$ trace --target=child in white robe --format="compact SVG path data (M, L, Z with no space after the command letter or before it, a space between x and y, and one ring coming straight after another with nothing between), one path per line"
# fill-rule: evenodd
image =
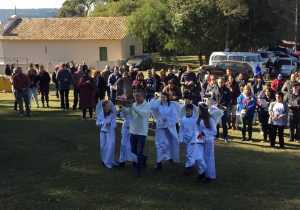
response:
M196 124L198 117L196 112L195 114L195 110L197 113L197 107L192 104L186 104L182 109L185 113L183 117L182 115L180 120L180 124L179 137L181 143L182 141L185 145L185 152L186 156L185 169L183 173L184 175L188 175L191 173L193 165L194 165L197 160L195 154L195 147L197 147L196 142L195 134Z
M179 162L179 145L178 136L176 128L176 124L178 121L180 109L179 103L174 101L170 101L168 93L162 92L159 101L156 97L150 101L150 106L152 114L156 120L156 124L155 141L157 157L157 162L155 170L159 170L162 169L162 160L168 160L172 163L175 162Z
M100 157L103 162L103 165L107 167L108 168L112 168L117 166L114 159L115 147L115 129L117 125L116 120L116 116L115 114L110 107L110 105L109 101L105 100L102 101L103 110L99 112L98 113L97 115L96 126L100 127Z
M214 117L210 116L207 105L203 103L199 103L199 117L197 121L196 138L196 142L197 140L200 144L198 145L201 145L200 150L200 154L202 153L201 157L203 158L198 161L198 167L199 179L204 182L208 182L211 180L216 178L215 164L214 149L214 139L217 133L216 124L217 126L216 121Z
M120 169L121 168L125 166L125 161L131 161L134 163L138 162L137 161L137 157L133 152L132 154L131 148L130 137L131 135L129 131L131 120L131 116L128 114L123 113L121 110L118 113L118 118L124 118L124 121L122 127L122 132L121 130L122 136L120 148L119 165Z

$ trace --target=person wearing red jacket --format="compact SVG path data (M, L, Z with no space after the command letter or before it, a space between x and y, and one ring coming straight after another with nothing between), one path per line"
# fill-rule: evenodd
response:
M282 88L286 81L282 76L281 74L278 74L277 79L276 79L272 82L271 87L274 92L278 92L281 91Z

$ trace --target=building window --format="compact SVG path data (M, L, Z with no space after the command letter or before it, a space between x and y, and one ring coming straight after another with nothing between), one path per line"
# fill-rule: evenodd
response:
M100 57L100 61L107 61L107 47L100 47L99 49Z
M136 46L132 45L130 47L130 56L134 56L135 54L135 47Z

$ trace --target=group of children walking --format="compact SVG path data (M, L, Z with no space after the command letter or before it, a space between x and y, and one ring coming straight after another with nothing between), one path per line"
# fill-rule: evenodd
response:
M182 143L185 145L185 168L183 173L187 175L191 174L194 164L198 169L199 180L205 182L209 181L216 178L214 154L214 139L217 133L217 123L222 117L223 111L215 107L208 107L205 103L200 103L198 107L191 104L180 105L177 101L170 101L169 93L163 92L158 96L151 99L149 103L144 100L144 104L150 107L149 111L156 121L155 139L156 153L156 165L154 170L158 171L162 169L162 161L169 161L171 165L174 162L179 163L179 144ZM103 100L98 103L96 126L100 127L100 157L105 167L110 168L117 167L122 168L126 161L131 161L135 167L138 161L136 153L133 148L132 139L130 126L136 126L132 120L131 111L130 113L131 106L121 107L117 110L111 101ZM119 164L116 164L114 159L115 149L115 138L116 140L115 130L117 125L116 118L124 118L124 122L122 126L122 137L120 151ZM142 166L146 166L147 157L143 155ZM178 122L180 122L179 133L177 132ZM141 129L145 129L145 125L140 125ZM131 107L137 106L136 101ZM144 112L143 115L151 115Z

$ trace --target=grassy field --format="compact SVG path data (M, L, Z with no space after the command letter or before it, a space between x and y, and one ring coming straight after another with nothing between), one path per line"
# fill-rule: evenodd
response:
M254 137L258 142L249 143L240 142L240 131L229 131L231 141L227 145L221 141L216 141L215 151L216 157L217 179L209 184L201 184L196 181L196 170L195 175L188 177L182 175L184 158L183 147L181 149L181 163L171 167L166 163L161 173L154 173L152 169L155 163L154 131L151 127L144 152L149 156L149 164L142 178L136 178L131 164L127 165L124 170L113 169L109 170L103 167L99 159L99 131L95 125L95 121L82 121L80 111L60 111L58 101L51 92L50 108L32 109L32 117L19 117L17 112L13 111L13 97L11 93L0 93L0 100L0 191L0 209L52 209L180 209L300 209L300 143L286 143L287 149L283 150L269 148L267 143L259 143L261 137L257 131ZM120 138L120 125L118 125L117 134L116 159L118 159ZM288 136L286 129L286 141Z

